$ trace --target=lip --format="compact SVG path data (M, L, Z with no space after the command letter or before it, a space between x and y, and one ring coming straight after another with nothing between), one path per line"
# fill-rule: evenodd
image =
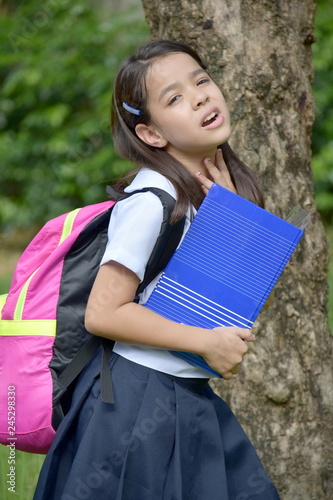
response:
M224 116L223 116L218 108L214 107L207 111L203 117L201 123L201 127L207 130L216 128L217 127L221 125L224 121ZM205 120L211 113L215 113L217 114L217 118L209 125L205 126L203 126L203 124Z

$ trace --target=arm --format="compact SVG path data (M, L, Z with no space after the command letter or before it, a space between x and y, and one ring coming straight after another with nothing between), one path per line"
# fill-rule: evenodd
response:
M135 273L117 263L112 261L100 268L87 305L86 314L86 329L96 335L124 342L147 345L160 348L193 352L203 356L210 366L226 379L230 379L234 373L237 373L239 366L248 350L248 345L242 340L251 341L256 340L249 330L232 327L221 327L210 330L183 325L166 319L144 307L133 302L139 280Z

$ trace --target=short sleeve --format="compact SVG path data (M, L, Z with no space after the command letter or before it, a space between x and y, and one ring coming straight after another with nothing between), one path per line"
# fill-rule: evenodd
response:
M157 196L150 192L135 194L124 200L117 202L111 214L108 232L108 241L104 255L101 262L102 265L110 261L115 261L121 264L135 273L142 282L146 266L160 232L161 226L163 219L163 208L161 202Z

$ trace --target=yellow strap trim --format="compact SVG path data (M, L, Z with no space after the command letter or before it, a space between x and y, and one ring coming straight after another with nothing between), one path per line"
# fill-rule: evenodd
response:
M1 320L1 316L2 310L5 304L7 297L8 294L2 294L4 295L0 295L0 318Z
M39 268L37 268L25 283L19 295L16 305L13 318L16 322L22 320L23 311L29 286L32 279L35 274ZM74 222L78 212L80 211L80 207L68 213L65 219L61 236L59 241L58 246L70 235L73 227Z
M39 336L56 337L56 320L23 320L19 321L11 320L2 320L0 323L0 336Z
M38 270L39 268L34 271L34 272L25 283L21 290L21 291L18 298L14 312L13 319L17 321L21 320L22 318L24 306L29 285L33 277Z
M59 243L59 245L71 234L74 222L78 212L80 211L80 207L68 213L65 220L61 237Z

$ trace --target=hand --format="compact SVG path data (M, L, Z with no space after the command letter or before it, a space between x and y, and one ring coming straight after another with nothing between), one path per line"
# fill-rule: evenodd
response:
M225 163L221 149L218 147L215 156L215 160L216 161L212 162L211 158L204 158L204 164L208 173L210 178L206 177L205 175L200 172L196 172L196 177L206 195L213 184L214 183L218 184L230 190L235 193L237 193L236 189L232 181L227 167Z
M238 373L240 365L243 361L244 357L248 351L248 346L246 342L252 342L257 338L247 329L243 329L235 327L218 327L207 332L207 344L206 351L203 356L207 363L216 371L221 374L224 378L228 380Z

